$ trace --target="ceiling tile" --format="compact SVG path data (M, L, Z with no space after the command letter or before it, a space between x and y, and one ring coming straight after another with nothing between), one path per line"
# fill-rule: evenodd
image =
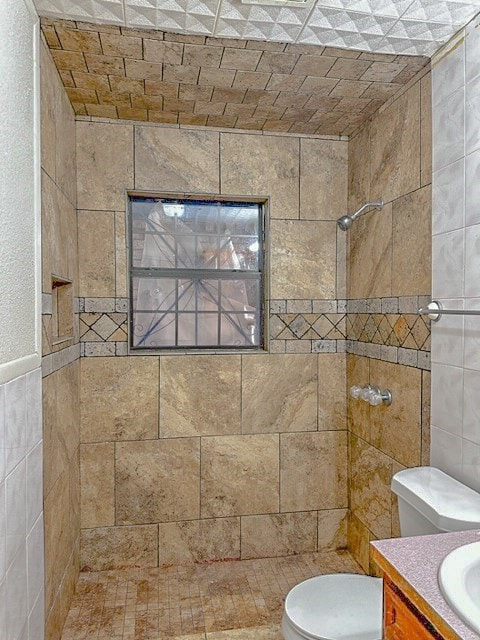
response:
M451 25L434 22L427 22L419 20L412 20L401 18L388 33L388 37L435 42L441 42L450 37L452 30Z
M125 13L126 25L132 27L156 28L156 0L124 0L125 6Z
M56 17L77 20L94 21L94 12L92 0L37 0L36 5L37 9L41 15L48 15Z
M301 29L311 9L270 6L248 5L241 4L236 0L223 0L220 9L215 35L220 36L272 40L277 41L294 42Z
M409 7L414 0L320 0L316 3L318 7L325 7L352 10L356 12L373 14L381 16L400 17Z
M468 2L460 0L415 0L403 16L403 18L438 22L447 24L458 25L462 25L472 18L480 8L480 0L472 0Z
M93 0L93 7L95 22L125 25L124 8L123 0Z
M359 33L371 35L383 35L387 33L395 23L396 19L391 17L360 13L351 11L324 8L317 6L310 17L308 24L311 27L319 27L325 29L333 29L338 32L353 33Z
M386 36L379 45L379 50L391 53L400 53L406 55L414 55L431 56L439 47L441 43L430 40L412 39Z

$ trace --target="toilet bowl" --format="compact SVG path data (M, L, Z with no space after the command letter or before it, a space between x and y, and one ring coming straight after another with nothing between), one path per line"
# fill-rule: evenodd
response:
M382 579L349 573L318 576L305 581L295 586L286 597L281 629L285 640L382 640ZM417 467L398 472L392 479L392 489L398 498L401 535L410 536L473 529L480 529L480 494L433 467Z
M289 593L286 599L282 625L282 632L285 640L382 640L382 579L367 576L347 573L345 574L331 574L311 578L295 586Z

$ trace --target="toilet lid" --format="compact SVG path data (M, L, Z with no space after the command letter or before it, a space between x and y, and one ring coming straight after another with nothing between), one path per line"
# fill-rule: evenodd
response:
M285 601L285 612L293 626L305 637L315 640L380 640L382 636L382 618L383 614L382 595L382 579L354 574L333 574L315 577L296 585L289 593Z

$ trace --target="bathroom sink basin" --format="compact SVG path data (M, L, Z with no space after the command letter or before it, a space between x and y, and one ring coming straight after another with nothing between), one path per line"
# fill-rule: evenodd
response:
M438 578L441 591L446 600L459 617L464 621L467 626L480 633L480 541L459 547L447 555L440 566Z

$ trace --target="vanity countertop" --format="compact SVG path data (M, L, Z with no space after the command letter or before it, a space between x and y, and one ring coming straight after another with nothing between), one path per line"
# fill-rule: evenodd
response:
M464 624L447 603L440 592L437 576L440 565L445 556L453 550L466 544L480 541L480 530L449 533L434 535L390 539L372 542L374 560L402 591L421 613L425 615L446 640L478 640L480 636Z

